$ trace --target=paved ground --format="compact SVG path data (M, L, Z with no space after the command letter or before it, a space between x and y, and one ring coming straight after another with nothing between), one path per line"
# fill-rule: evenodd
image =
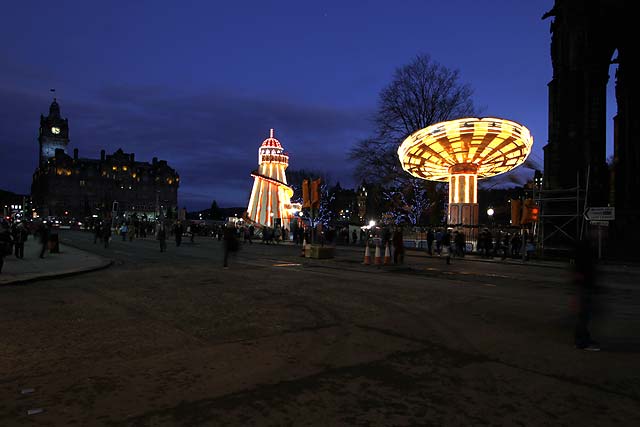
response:
M0 285L18 284L28 282L33 280L73 274L94 270L106 267L112 263L110 259L66 245L60 245L59 253L47 253L43 259L39 258L41 246L31 235L25 244L25 258L19 259L12 255L5 258L5 264L0 275Z
M404 268L379 268L360 265L361 252L339 249L337 260L302 260L296 247L244 246L227 271L221 268L221 245L218 241L200 240L160 254L155 241L114 242L109 250L93 244L89 234L64 233L63 241L115 260L114 267L85 275L31 283L26 286L0 287L0 425L578 425L639 425L640 417L640 302L635 271L609 270L600 278L606 292L600 298L602 309L593 329L606 351L592 354L572 348L572 320L568 307L572 292L566 270L528 265L459 261L447 267L443 260L410 255ZM27 416L27 410L40 408L45 412Z

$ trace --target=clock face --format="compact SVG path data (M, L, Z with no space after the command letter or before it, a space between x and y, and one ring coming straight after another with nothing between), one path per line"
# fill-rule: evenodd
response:
M55 134L59 134L60 132L60 128L56 127L52 127L51 130L52 133Z

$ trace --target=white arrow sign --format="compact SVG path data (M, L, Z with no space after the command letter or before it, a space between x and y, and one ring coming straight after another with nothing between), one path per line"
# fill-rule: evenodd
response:
M592 207L587 210L584 216L586 220L593 221L607 221L615 219L615 207Z

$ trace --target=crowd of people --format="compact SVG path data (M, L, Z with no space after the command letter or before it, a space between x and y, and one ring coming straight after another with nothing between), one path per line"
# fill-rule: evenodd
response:
M24 246L31 234L38 240L41 247L38 257L43 258L49 248L50 240L50 225L45 221L40 221L29 223L19 220L10 222L3 219L0 222L0 274L2 271L5 257L13 255L18 259L24 259Z

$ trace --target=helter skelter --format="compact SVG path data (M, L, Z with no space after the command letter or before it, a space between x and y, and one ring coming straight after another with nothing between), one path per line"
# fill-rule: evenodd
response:
M449 196L448 225L461 226L469 231L467 235L474 235L472 231L478 224L477 179L489 178L510 171L523 163L530 153L533 143L533 138L526 127L516 122L498 118L463 118L455 120L438 123L416 131L404 140L397 152L403 169L412 175L422 179L449 183Z
M247 215L249 220L261 225L272 227L279 225L285 228L290 229L290 221L293 216L293 208L291 204L291 198L293 194L293 190L287 183L285 171L288 166L289 157L278 140L274 136L274 129L270 129L270 137L264 140L258 151L258 169L250 174L255 178L248 206Z

